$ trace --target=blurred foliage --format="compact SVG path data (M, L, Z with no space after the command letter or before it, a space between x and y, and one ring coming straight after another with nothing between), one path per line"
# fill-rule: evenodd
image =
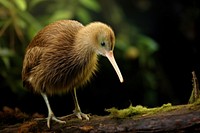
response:
M147 88L148 91L154 90L158 88L157 81L158 80L154 70L156 70L159 66L153 55L159 50L158 44L151 38L141 33L139 29L133 24L128 22L125 18L125 16L120 6L113 0L108 1L102 0L0 0L0 80L1 86L9 88L13 91L21 94L22 87L21 82L21 70L24 52L27 45L33 37L41 28L50 23L57 20L64 19L75 19L85 24L89 23L92 21L100 21L108 23L114 30L116 34L116 50L119 51L115 56L121 60L125 61L138 62L139 75L143 85ZM124 73L130 74L129 76L123 75L128 78L136 73L128 73L136 68L130 65L122 71L128 71ZM148 94L145 100L151 99L149 98L156 96L155 91L152 93L148 93ZM156 103L155 98L151 103ZM134 87L129 86L130 90ZM132 82L130 77L128 81Z

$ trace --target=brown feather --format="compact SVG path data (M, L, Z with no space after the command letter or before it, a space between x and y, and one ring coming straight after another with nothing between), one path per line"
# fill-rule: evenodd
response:
M23 66L22 75L23 85L27 88L39 93L41 92L45 92L48 94L61 94L69 91L75 87L77 88L87 83L97 69L97 54L96 50L99 46L97 45L99 37L102 31L107 37L112 42L109 44L112 51L114 47L114 34L110 27L104 24L98 22L92 23L84 27L81 23L71 20L60 20L49 25L42 29L33 39L27 47L24 59Z

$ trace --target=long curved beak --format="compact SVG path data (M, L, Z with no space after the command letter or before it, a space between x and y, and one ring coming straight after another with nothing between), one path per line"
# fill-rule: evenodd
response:
M114 57L113 52L114 51L108 51L110 52L106 52L105 56L106 56L114 68L118 76L121 83L124 81L122 75L120 71L120 69L119 69Z

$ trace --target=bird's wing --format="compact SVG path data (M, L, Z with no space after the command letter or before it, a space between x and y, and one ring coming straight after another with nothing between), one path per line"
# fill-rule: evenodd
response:
M24 59L22 72L22 76L23 86L26 86L27 88L31 87L28 85L31 83L29 83L31 72L36 66L40 64L40 62L42 55L43 51L43 47L36 46L28 49L27 49Z
M57 53L57 51L58 51L62 52L64 48L65 49L71 49L74 42L75 36L75 35L83 26L83 25L76 21L63 20L50 24L37 33L37 34L30 43L27 47L26 52L24 59L22 73L22 77L23 85L27 88L29 88L30 81L32 76L34 76L33 72L41 62L42 63L44 64L44 61L40 61L43 60L48 60L52 58L50 57L54 57L56 56L51 53ZM64 54L67 52L63 51L66 52Z
M22 72L22 76L23 86L27 88L30 88L30 79L31 73L34 68L40 64L40 61L44 52L46 45L47 41L48 41L48 37L46 37L47 39L42 39L45 38L43 33L45 29L44 29L40 31L33 39L27 47L26 49L26 53L24 57Z

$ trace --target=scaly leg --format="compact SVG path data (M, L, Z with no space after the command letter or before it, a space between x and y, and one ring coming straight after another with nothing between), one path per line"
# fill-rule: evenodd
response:
M76 93L76 89L75 87L72 93L73 98L75 106L75 110L73 111L76 116L80 119L82 120L82 117L86 119L87 120L89 120L89 116L86 114L82 113L79 105Z
M49 129L50 127L50 121L53 120L59 123L67 123L64 121L60 120L56 118L51 108L46 94L41 92L42 97L43 97L48 109L47 125Z

